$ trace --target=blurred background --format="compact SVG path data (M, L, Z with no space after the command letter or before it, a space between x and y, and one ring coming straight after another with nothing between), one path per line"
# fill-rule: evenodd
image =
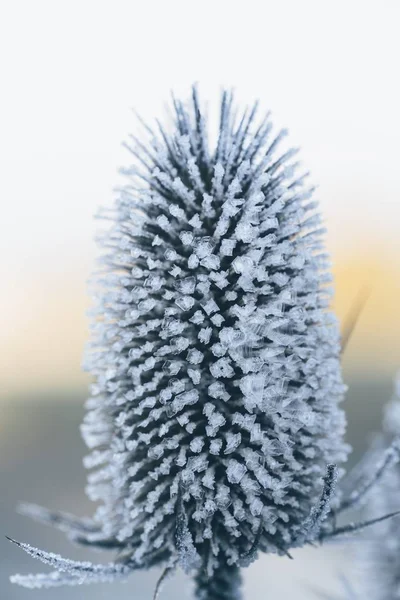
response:
M344 356L344 372L349 391L346 403L349 424L348 438L354 447L353 461L367 445L371 432L379 428L381 407L391 396L392 379L400 364L400 249L399 90L398 72L400 3L396 0L323 2L308 0L191 2L71 0L67 2L3 0L0 10L0 270L2 289L0 297L0 596L12 600L29 598L96 599L151 598L156 573L136 574L128 584L30 592L8 584L10 573L40 571L41 566L4 540L3 533L73 558L103 559L68 545L59 534L14 513L18 501L29 501L81 514L90 514L93 510L84 496L85 476L81 462L85 449L78 433L89 379L79 366L88 332L86 283L97 252L93 239L99 224L92 218L98 207L112 203L114 187L121 183L117 168L131 161L120 142L137 127L131 107L149 121L162 113L171 89L184 96L195 80L213 115L222 85L236 88L238 102L248 103L259 97L263 108L272 110L277 127L289 126L292 145L302 147L301 159L312 174L328 231L327 242L333 261L336 293L334 307L343 325L361 293L369 289L369 297ZM247 598L312 598L314 589L340 590L339 572L348 572L354 543L341 547L297 552L294 561L264 557L245 572ZM162 598L190 597L190 584L180 574L166 584Z

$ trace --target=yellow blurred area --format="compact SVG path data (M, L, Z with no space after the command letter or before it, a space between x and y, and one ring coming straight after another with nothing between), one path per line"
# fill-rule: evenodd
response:
M333 307L341 322L343 328L354 307L358 304L361 296L366 296L366 302L359 316L356 327L344 354L344 366L347 373L367 379L383 376L391 378L400 367L400 326L399 309L400 283L400 261L389 261L379 249L366 244L365 251L347 258L343 256L335 259L334 272L336 291Z
M1 323L0 359L2 366L2 398L23 395L27 397L54 390L79 391L89 383L89 376L81 370L81 361L85 343L89 335L88 319L86 313L90 303L86 287L87 274L83 266L76 266L67 272L56 274L50 272L32 277L23 290L17 289L11 295ZM398 315L398 301L400 290L400 263L388 263L378 250L369 248L368 252L358 255L334 257L335 295L334 308L343 327L360 295L369 287L369 296L344 355L344 368L347 376L360 376L367 379L381 377L391 379L400 365L400 319Z
M88 384L89 376L82 371L81 364L83 349L89 333L88 320L85 314L89 305L86 287L87 275L83 269L78 267L73 271L57 274L52 272L40 274L26 282L23 289L12 290L8 302L7 309L2 311L0 322L2 333L0 340L0 359L2 366L2 389L1 396L12 396L21 394L25 396L36 395L41 392L61 389L74 391Z
M310 0L308 10L299 2L254 3L254 11L240 3L210 3L210 10L196 11L196 27L182 25L182 20L192 23L189 2L160 2L155 20L153 3L123 1L118 11L113 3L53 2L9 2L6 17L0 20L2 56L8 57L1 75L2 90L0 118L0 197L5 205L0 218L0 280L4 290L0 300L0 397L60 396L60 391L83 394L89 378L80 369L82 353L88 336L86 281L92 260L93 212L110 202L113 188L121 183L115 172L116 165L128 165L133 159L120 144L130 131L140 136L143 132L127 107L131 106L149 123L164 116L171 89L178 97L187 98L193 81L198 81L202 100L209 109L211 138L217 131L218 98L222 87L235 88L240 107L260 99L260 115L271 107L275 128L290 127L289 145L302 147L300 159L320 188L316 197L327 225L336 279L335 307L342 324L362 290L370 286L371 294L343 358L347 376L390 380L400 364L400 319L397 313L400 276L400 172L398 166L398 148L400 136L398 71L400 2L354 2L326 4Z

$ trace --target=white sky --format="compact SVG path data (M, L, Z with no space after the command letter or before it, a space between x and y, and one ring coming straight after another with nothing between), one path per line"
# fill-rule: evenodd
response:
M301 158L319 187L318 195L329 230L329 244L336 262L360 253L367 265L379 256L378 273L389 257L395 266L387 278L400 281L400 178L399 159L400 121L399 112L400 0L337 0L328 3L321 0L158 0L4 0L0 4L0 260L0 386L30 388L64 381L66 386L82 380L79 363L87 326L84 311L87 301L85 280L93 265L95 222L92 217L98 206L112 201L112 190L119 182L116 168L130 161L128 153L121 148L121 142L136 126L130 107L134 107L148 120L160 115L171 89L186 96L193 81L198 81L202 97L216 109L221 86L234 86L241 104L259 98L265 110L272 109L277 127L289 126L292 144L302 148ZM385 366L389 335L393 355L397 335L386 303L398 296L391 287L379 300L377 314L389 315L380 348ZM367 337L361 345L372 349L371 360L375 365L377 324L361 327ZM368 276L355 273L355 291ZM346 309L354 292L346 287Z
M198 80L203 98L216 106L221 85L236 87L238 100L248 102L260 97L262 107L272 110L278 126L289 126L293 145L302 145L302 159L320 186L318 194L330 229L330 242L335 249L359 245L367 240L383 242L388 254L399 254L400 194L399 144L400 134L399 40L400 2L396 0L277 1L141 0L79 0L57 1L4 0L0 10L0 269L10 302L24 281L37 278L40 273L71 268L78 261L84 268L92 262L94 224L92 216L97 206L111 201L113 188L118 182L117 167L130 159L119 143L136 126L129 107L135 107L147 120L159 115L171 89L186 95L192 82Z
M400 140L399 35L400 1L353 1L331 2L311 1L165 1L79 1L8 0L1 8L0 191L2 210L0 243L3 260L5 251L9 265L62 260L87 252L94 227L91 218L98 204L110 201L112 187L117 183L116 168L130 158L120 149L120 142L135 125L129 108L135 106L147 119L159 114L171 88L186 94L192 81L198 80L203 97L216 105L220 85L236 86L239 100L250 101L259 96L264 107L272 109L278 124L289 126L294 144L303 146L302 158L313 173L325 214L341 241L380 227L386 236L398 230L400 211L400 178L398 145Z

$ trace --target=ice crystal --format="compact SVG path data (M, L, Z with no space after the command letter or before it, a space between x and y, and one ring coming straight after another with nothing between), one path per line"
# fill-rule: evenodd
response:
M91 522L29 506L24 511L61 528L76 542L120 552L115 565L72 564L21 544L21 548L57 569L51 575L15 576L13 581L31 587L101 581L124 576L132 570L159 565L171 570L176 563L194 572L198 598L238 597L239 567L254 560L259 552L288 555L290 549L335 533L328 514L341 503L334 489L349 449L343 442L345 419L340 405L345 391L340 372L340 343L336 321L330 311L329 262L322 243L323 227L304 174L297 175L299 163L293 162L294 150L276 154L285 131L273 136L269 115L257 122L257 106L242 113L235 108L231 92L222 95L218 140L214 149L208 145L206 122L195 87L188 104L174 99L174 116L170 130L158 122L154 130L145 124L146 141L133 138L128 145L135 163L123 171L129 182L120 191L111 215L111 227L103 242L105 250L97 293L98 301L87 365L95 380L81 432L91 452L85 463L90 470L87 494L100 505Z

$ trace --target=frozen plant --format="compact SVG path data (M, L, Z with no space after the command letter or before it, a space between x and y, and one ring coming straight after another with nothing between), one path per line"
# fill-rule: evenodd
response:
M105 239L92 342L87 364L95 380L81 432L92 453L84 460L89 473L88 496L101 504L92 519L82 519L25 505L24 512L64 530L74 542L117 552L115 562L105 565L74 561L15 542L25 551L53 567L51 574L13 576L12 581L28 587L46 587L122 579L136 569L164 566L162 580L178 565L194 576L196 597L200 600L240 598L240 568L251 563L260 552L289 555L290 549L357 529L357 525L336 529L333 513L357 501L334 492L349 450L344 442L345 418L340 405L345 392L340 369L340 343L336 321L330 311L329 264L322 240L324 231L305 174L297 175L299 162L293 162L294 150L276 154L285 131L273 135L269 115L257 120L257 105L242 112L235 107L232 92L222 94L218 139L213 149L208 144L205 116L195 87L187 104L174 99L172 124L169 128L157 122L154 130L145 124L143 141L132 136L129 146L135 164L124 170L129 182L120 192L110 216L111 226Z
M400 517L388 521L384 521L370 530L364 535L358 551L358 567L360 578L360 597L367 597L371 600L394 600L400 598ZM365 511L369 517L383 513L400 513L400 467L398 466L384 473L379 483L368 497L365 507ZM400 435L400 373L396 381L394 394L391 402L387 405L384 416L383 435L377 442L381 447L386 444L398 440Z
M376 525L367 529L356 549L355 554L356 573L358 581L354 583L342 577L342 585L343 591L340 597L314 589L317 598L329 600L360 600L366 598L370 600L394 600L400 597L400 519L387 518L400 516L400 468L398 462L398 455L400 444L400 372L396 379L393 399L385 406L382 433L374 437L372 445L359 462L348 475L344 486L354 489L349 498L353 498L353 506L358 503L362 508L364 513L369 519L366 523ZM384 513L385 517L379 517Z

